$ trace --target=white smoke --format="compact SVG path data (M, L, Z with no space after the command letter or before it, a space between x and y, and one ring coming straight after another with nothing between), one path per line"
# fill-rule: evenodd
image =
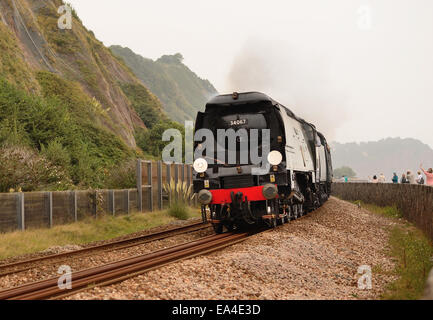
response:
M335 129L347 119L345 104L347 100L343 89L339 88L333 76L332 67L332 62L320 53L302 51L296 48L286 49L280 48L279 43L255 39L247 42L234 60L227 80L226 87L227 92L259 91L267 94L290 109L298 116L316 125L317 129L323 133L330 141L335 138Z

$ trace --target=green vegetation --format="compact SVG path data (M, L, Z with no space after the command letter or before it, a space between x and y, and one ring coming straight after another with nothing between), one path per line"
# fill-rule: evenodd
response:
M39 154L32 149L24 146L11 146L5 145L0 148L0 192L4 192L16 190L21 190L25 191L32 190L64 190L70 188L72 185L69 175L63 167L51 162L45 157Z
M5 78L12 83L29 90L37 90L37 84L31 73L26 66L20 54L20 49L16 40L6 26L1 22L0 24L0 76Z
M134 158L135 153L127 147L120 138L104 128L103 121L110 121L105 111L95 98L90 99L82 90L78 83L65 80L54 74L47 72L37 72L36 78L41 89L41 96L33 95L19 89L4 79L0 80L0 145L9 148L3 150L0 166L0 192L6 192L11 189L27 191L44 190L63 190L75 187L84 188L90 187L97 188L129 188L135 185L134 179L135 175L134 167L128 159ZM157 108L152 106L151 93L139 85L122 85L139 114L151 129L137 129L137 145L151 158L160 158L162 150L168 142L162 142L162 135L166 129L175 128L184 133L184 128L180 124L168 120L162 121ZM26 167L25 159L33 159L36 180L27 178L31 175L30 167ZM22 146L16 153L10 150L13 146ZM54 177L51 176L50 171L60 173ZM118 167L121 162L127 165Z
M66 81L53 74L46 72L39 72L36 77L42 89L43 97L29 94L19 89L4 79L0 79L0 144L4 148L3 160L0 164L0 180L4 181L0 187L0 192L5 192L12 188L27 191L41 190L47 187L51 190L63 190L74 185L86 187L103 187L108 169L135 155L119 138L94 121L93 101L83 94L75 83ZM25 183L24 178L32 174L29 167L26 173L25 159L31 158L39 170L41 184ZM63 181L55 180L47 176L52 170L42 170L53 165L62 172ZM14 162L23 171L17 175L23 178L15 177L8 172L14 172ZM9 150L14 146L22 146L18 153Z
M102 216L97 219L89 218L80 222L67 225L57 226L51 229L37 229L4 234L0 234L0 259L39 252L54 246L77 245L82 245L97 241L110 239L122 236L167 224L176 220L165 211L159 211L142 214L133 214L126 216L119 216L113 217L109 215ZM195 218L200 216L198 210L189 209L188 217Z
M396 265L391 274L398 278L388 288L382 298L388 300L411 300L423 298L422 297L429 271L433 266L433 248L432 244L422 232L409 223L398 224L390 228L389 248L389 253L395 260ZM363 208L392 219L398 219L402 217L401 212L395 207L380 207L368 204L362 204ZM379 266L375 268L375 272L382 273L386 273Z
M134 109L137 113L147 128L152 128L156 124L162 120L166 121L165 116L161 112L162 106L154 104L156 99L150 91L143 86L138 84L120 83L120 86L125 95L128 97L131 102Z
M175 202L171 204L169 210L168 209L168 214L172 217L182 220L184 220L188 219L189 213L189 208L186 206Z
M69 32L69 30L59 30L57 23L59 16L56 10L59 7L47 5L40 9L37 16L37 20L39 25L42 29L48 41L54 48L58 53L65 54L72 54L77 52L80 48L80 40L75 32ZM72 17L77 18L76 12Z
M356 173L352 168L345 166L343 166L343 167L335 169L334 172L334 177L338 179L343 178L341 177L345 176L349 178L353 178L356 177Z
M65 2L58 0L47 0L45 6L33 6L30 0L20 0L16 8L7 0L2 7L3 16L11 17L18 10L29 33L17 34L22 27L21 22L11 21L7 25L0 22L0 193L11 190L36 191L42 190L51 191L79 188L129 188L135 186L133 161L137 156L150 159L159 159L167 142L162 142L162 133L169 128L177 128L183 132L183 126L168 120L157 97L143 85L130 69L82 25L77 13L73 10L73 30L60 30L57 25L58 17L57 8ZM176 104L172 114L178 113L178 120L186 118L178 106L183 106L191 119L195 115L196 107L202 107L209 92L214 92L213 87L207 82L200 79L182 64L180 55L162 57L153 73L160 94L172 101L182 101L187 100L194 108L182 103ZM170 72L183 74L182 78L172 78ZM195 98L186 99L183 95L191 95ZM173 71L159 73L164 69ZM53 72L42 71L48 69Z
M409 225L404 227L395 227L391 232L390 243L392 256L396 259L397 264L395 274L399 276L398 280L390 286L388 292L384 295L384 299L402 300L415 299L421 299L429 272L433 266L433 250L431 242L427 239L421 231Z
M155 158L160 158L163 150L166 145L171 142L164 142L162 139L163 133L168 129L175 129L179 130L182 134L183 140L183 149L184 151L184 146L185 128L177 122L166 120L167 121L162 121L152 126L151 130L136 130L136 141L138 146L147 154Z
M109 174L106 178L104 187L110 189L125 189L136 188L136 163L135 159L131 159L131 160L123 162L121 166L117 166L111 169Z
M164 191L169 195L170 200L170 204L168 212L170 216L183 220L187 219L189 214L189 206L194 198L193 187L192 185L188 186L186 182L179 181L175 182L173 178L171 181L163 186Z
M166 55L155 61L148 59L136 54L128 48L124 48L120 46L111 46L111 51L129 67L135 74L161 101L168 116L172 119L182 123L186 120L191 120L195 119L197 112L203 109L209 98L217 94L216 90L209 81L200 78L185 65L183 63L183 58L181 54L170 55Z
M398 206L390 206L382 207L370 204L366 204L361 201L357 200L359 201L354 201L353 203L358 205L359 204L365 209L375 213L379 214L388 218L392 218L399 219L403 218L401 211L396 207Z

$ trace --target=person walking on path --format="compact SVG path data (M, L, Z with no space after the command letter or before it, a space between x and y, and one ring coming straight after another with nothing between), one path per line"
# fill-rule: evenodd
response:
M403 172L401 180L402 185L403 184L408 184L409 182L407 179L405 174Z
M424 173L426 177L426 185L431 186L433 186L433 168L428 169L428 171L427 171L423 169L423 165L421 164L420 168Z
M399 179L396 173L394 173L393 176L392 181L394 184L398 184L399 180Z
M385 176L382 172L379 177L379 183L385 183L386 181L386 180Z

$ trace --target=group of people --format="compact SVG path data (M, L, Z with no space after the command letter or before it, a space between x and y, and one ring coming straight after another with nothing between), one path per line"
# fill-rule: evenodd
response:
M422 185L433 186L433 168L426 170L424 169L422 163L420 167L421 171L417 171L417 177L411 171L407 171L407 173L403 173L400 180L396 173L393 174L392 183L396 184L400 182L400 183L405 184L418 184ZM386 178L382 173L378 178L376 174L370 182L375 183L386 183ZM425 179L424 177L425 174Z
M374 175L372 179L370 177L369 180L372 183L385 183L386 181L385 175L382 172L379 177L376 175Z

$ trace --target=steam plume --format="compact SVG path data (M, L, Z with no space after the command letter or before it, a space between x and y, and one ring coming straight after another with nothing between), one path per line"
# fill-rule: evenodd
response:
M325 134L329 141L333 141L336 128L348 118L344 106L346 99L343 93L343 89L338 87L333 76L330 61L313 52L303 52L298 49L285 50L278 46L278 43L259 40L251 40L246 43L241 51L235 58L226 83L226 92L239 91L260 91L269 95L290 109L297 115L316 125L317 129Z

